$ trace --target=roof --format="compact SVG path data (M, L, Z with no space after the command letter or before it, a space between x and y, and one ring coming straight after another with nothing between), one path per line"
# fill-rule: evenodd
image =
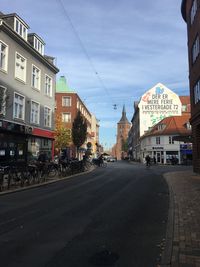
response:
M119 122L117 123L126 123L130 124L126 116L126 113L125 106L124 104L122 112L122 116Z
M165 118L158 123L150 130L145 134L144 134L142 138L148 136L167 135L176 135L183 136L190 135L192 130L187 128L187 123L189 123L190 118L190 114L185 114L181 116L173 116Z
M60 76L60 77L56 83L56 93L61 93L74 92L74 91L70 89L67 83L65 76Z
M19 35L4 19L5 17L17 15L16 13L6 15L2 15L2 11L0 14L0 18L2 18L2 20L0 24L0 31L2 30L5 32L22 47L24 48L41 62L46 65L49 69L55 73L59 73L59 69L46 58L35 49L34 48L31 44Z
M190 96L179 96L180 100L182 104L182 105L186 105L190 104Z
M13 17L17 17L17 19L21 21L28 29L30 28L28 24L16 13L4 14L2 12L1 17L4 18Z

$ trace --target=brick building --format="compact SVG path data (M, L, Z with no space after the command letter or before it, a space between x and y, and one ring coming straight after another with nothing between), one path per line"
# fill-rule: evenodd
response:
M69 88L67 84L67 82L65 76L61 76L58 80L56 86L56 92L55 96L56 102L55 116L59 116L60 114L62 122L68 129L72 129L73 122L79 110L84 118L86 119L87 125L87 138L86 142L82 146L82 147L79 152L83 154L85 153L87 143L90 142L92 143L92 152L96 154L96 143L99 143L99 125L97 120L95 117L88 109L77 93ZM69 155L67 156L71 157L76 156L76 148L75 148L72 143L69 147Z
M192 126L193 144L193 166L194 172L200 173L200 55L199 57L200 51L200 0L182 0L181 10L183 18L187 24L188 49L189 73L190 94L191 104L191 120L190 122Z

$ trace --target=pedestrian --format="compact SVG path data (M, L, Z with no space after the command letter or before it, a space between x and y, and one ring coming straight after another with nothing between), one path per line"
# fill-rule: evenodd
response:
M146 162L146 166L150 166L150 161L151 159L149 155L148 154L145 158Z

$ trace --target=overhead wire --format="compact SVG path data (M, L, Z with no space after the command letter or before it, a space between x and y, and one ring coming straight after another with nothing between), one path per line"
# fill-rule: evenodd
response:
M95 74L98 80L102 87L105 91L109 97L112 103L113 108L116 109L117 109L117 104L115 104L112 98L108 89L103 80L99 74L92 61L81 39L78 32L75 27L72 21L62 0L57 0L60 4L64 12L65 17L66 17L69 22L72 29L75 35L79 42L81 48L87 59L89 63L91 68Z

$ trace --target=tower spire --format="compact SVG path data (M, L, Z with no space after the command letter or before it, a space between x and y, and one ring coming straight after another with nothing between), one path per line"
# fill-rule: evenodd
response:
M123 106L122 112L122 116L119 122L120 123L128 123L126 122L130 123L129 122L126 116L125 103Z

